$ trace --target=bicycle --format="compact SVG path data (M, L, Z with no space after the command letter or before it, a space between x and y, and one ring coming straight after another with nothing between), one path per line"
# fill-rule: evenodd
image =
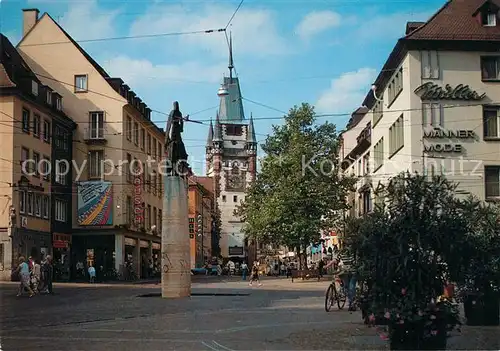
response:
M343 280L337 275L334 279L330 284L326 292L325 299L325 308L326 312L330 312L331 308L336 302L339 309L340 310L344 308L347 299L347 295L345 286Z

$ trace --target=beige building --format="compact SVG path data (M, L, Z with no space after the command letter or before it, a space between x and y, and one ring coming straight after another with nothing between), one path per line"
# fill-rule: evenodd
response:
M60 165L62 161L71 162L72 135L76 125L62 110L62 96L50 86L42 83L23 60L15 48L4 35L0 34L0 121L1 147L0 160L0 280L10 280L12 268L16 267L21 256L42 260L46 255L51 254L57 261L68 254L69 238L71 230L71 173L63 172ZM60 271L62 276L67 273L63 266Z
M500 58L498 52L500 37L499 1L470 0L466 1L454 0L447 3L425 23L408 23L405 36L398 41L375 82L375 91L370 91L347 125L347 130L342 134L343 142L341 154L344 172L359 176L358 191L348 200L353 204L352 215L359 215L372 210L374 201L373 190L379 182L385 183L390 177L406 170L423 174L442 173L449 179L459 183L458 193L472 194L485 201L498 201L500 197Z
M64 110L71 115L78 125L73 145L75 166L73 207L72 260L89 265L96 265L99 276L100 266L108 275L114 268L125 277L130 274L144 276L148 260L156 256L159 260L162 205L162 194L161 179L156 168L163 152L165 133L151 121L151 109L119 78L111 77L46 13L39 17L39 12L36 8L23 11L23 37L18 46L18 50L43 84L50 84L64 97ZM136 169L139 164L144 171Z

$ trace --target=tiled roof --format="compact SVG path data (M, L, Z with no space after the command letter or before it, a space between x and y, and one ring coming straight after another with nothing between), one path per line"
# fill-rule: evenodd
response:
M245 123L244 108L243 110L242 96L238 77L224 77L224 84L228 91L228 95L222 96L220 100L219 113L220 123L225 124L241 124Z
M194 176L189 179L201 185L208 191L213 194L214 185L214 181L212 177L200 176Z
M423 25L406 36L405 39L418 40L478 40L491 41L500 40L500 22L495 26L483 26L477 19L475 15L477 10L488 2L493 5L500 6L500 0L450 0Z

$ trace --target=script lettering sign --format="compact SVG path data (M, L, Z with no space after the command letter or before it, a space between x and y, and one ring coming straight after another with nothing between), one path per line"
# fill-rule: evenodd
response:
M467 85L460 84L453 88L450 84L446 84L444 88L437 85L431 82L427 82L418 87L414 92L420 96L421 100L481 100L487 95L484 93L480 94L473 90Z

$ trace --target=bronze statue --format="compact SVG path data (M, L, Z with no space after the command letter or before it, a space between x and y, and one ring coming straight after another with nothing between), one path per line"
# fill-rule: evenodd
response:
M187 157L188 157L182 138L181 134L183 131L184 120L181 112L179 109L179 104L176 100L173 104L173 109L170 113L167 121L165 147L167 175L184 175L188 168Z

